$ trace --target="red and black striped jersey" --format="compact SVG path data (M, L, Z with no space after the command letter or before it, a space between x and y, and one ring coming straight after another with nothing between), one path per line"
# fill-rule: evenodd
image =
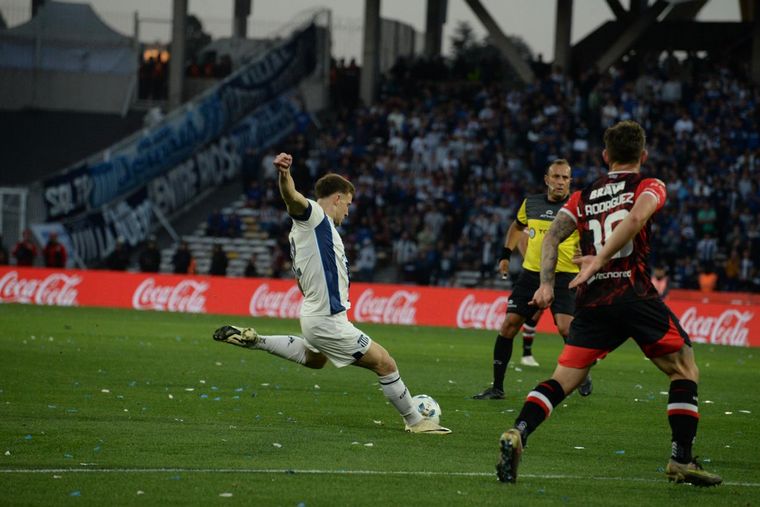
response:
M618 224L627 216L640 195L648 193L657 198L657 211L665 205L667 192L663 182L654 178L644 178L639 172L611 172L598 179L582 190L574 192L561 211L571 216L576 223L580 238L580 247L583 255L597 255ZM578 287L576 298L576 307L589 307L615 304L659 297L651 281L648 264L651 228L648 222L635 237L618 251L609 262L585 283Z

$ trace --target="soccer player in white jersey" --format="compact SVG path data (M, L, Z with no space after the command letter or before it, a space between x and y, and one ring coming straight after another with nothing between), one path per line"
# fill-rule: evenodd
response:
M412 404L412 397L400 376L395 361L383 347L353 325L346 316L349 307L349 269L342 239L336 228L348 215L355 191L354 186L346 179L336 174L329 174L319 179L315 185L316 201L305 198L296 188L290 172L292 156L281 152L273 161L278 173L280 192L293 222L289 237L293 267L299 287L304 296L300 319L303 337L283 335L262 335L252 328L227 325L216 330L213 339L243 347L262 350L308 367L318 369L323 367L328 359L337 367L353 365L368 369L376 373L384 395L403 417L406 431L414 433L449 434L450 430L422 417Z

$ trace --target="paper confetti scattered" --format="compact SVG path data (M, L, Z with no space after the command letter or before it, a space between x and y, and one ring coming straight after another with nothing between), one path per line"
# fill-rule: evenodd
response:
M81 496L81 492L77 490L69 493L69 496L76 497L77 497Z
M172 394L169 394L168 397L169 399L173 399L174 398Z
M276 443L273 443L273 446L277 448L282 448L282 444L278 443L274 442Z
M319 390L320 388L321 387L317 384L315 384L314 387L315 390Z
M726 415L731 415L734 413L731 411L727 411L723 413Z
M582 446L575 446L574 449L579 450L583 450L586 448Z
M195 388L189 387L184 389L186 390L184 391L191 392L195 390Z
M369 442L364 444L365 447L372 447L375 445L371 442Z
M110 390L108 389L104 389L106 388L100 390L102 391L100 392L105 393L110 393Z
M53 475L53 478L56 479L60 479L63 477L59 475Z
M233 493L229 492L223 492L218 495L221 497L228 498L233 496Z
M222 362L216 361L215 364L217 366L222 366Z
M739 410L740 413L749 414L751 414L751 411L747 410Z
M712 404L715 403L711 400L705 400L704 403L707 404Z
M10 456L11 454L9 450L6 450L4 454L6 456Z
M139 496L140 495L144 495L144 491L140 490L139 490L135 493Z
M382 420L373 420L374 424L378 425L382 425L383 424Z

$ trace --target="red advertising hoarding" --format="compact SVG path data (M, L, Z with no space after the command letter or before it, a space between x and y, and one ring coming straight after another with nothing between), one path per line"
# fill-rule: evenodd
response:
M208 276L190 276L102 271L64 270L2 266L0 270L0 302L66 306L94 306L162 311L295 318L299 315L302 297L293 280L227 278ZM352 307L348 317L356 322L454 327L498 330L505 315L508 292L491 290L352 283L351 288ZM708 296L694 291L672 291L667 301L694 342L738 346L760 346L760 315L756 315L760 297L746 294L712 294ZM547 312L538 324L538 331L555 332L551 317Z

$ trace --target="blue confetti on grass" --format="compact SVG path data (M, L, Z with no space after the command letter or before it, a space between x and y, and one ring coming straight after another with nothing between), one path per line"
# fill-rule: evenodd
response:
M81 492L78 490L76 490L69 493L69 496L73 497L77 497L81 496Z
M215 401L221 401L221 397L218 396L213 399Z
M27 440L32 440L32 438L33 438L31 434L28 434L24 436L24 439Z
M73 459L73 456L71 454L67 453L65 455L64 453L64 458L67 459Z
M205 399L209 397L208 396L207 394L201 394L200 397L201 399Z
M617 450L616 449L615 454L619 455L623 455L625 454L625 450Z
M244 388L240 387L238 388L237 389L236 387L235 392L243 392L244 390Z

